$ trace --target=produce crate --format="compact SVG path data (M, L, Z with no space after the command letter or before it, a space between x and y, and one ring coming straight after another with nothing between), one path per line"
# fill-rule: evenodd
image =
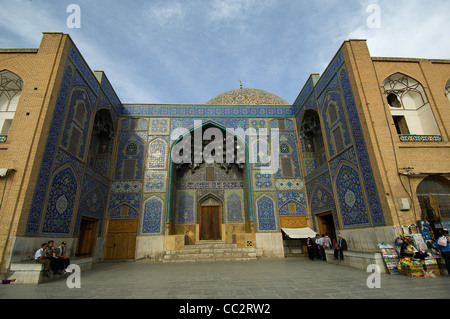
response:
M422 265L409 265L407 266L402 268L403 273L407 276L410 277L422 277L424 276L423 272L424 268Z

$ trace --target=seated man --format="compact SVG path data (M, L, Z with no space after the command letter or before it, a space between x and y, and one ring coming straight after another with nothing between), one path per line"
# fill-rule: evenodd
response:
M42 247L36 251L35 256L35 262L44 264L44 276L49 277L50 264L50 260L46 258L45 257L45 253L47 249L47 243L44 243L40 246Z
M54 274L63 274L61 264L57 257L55 256L56 254L56 249L54 246L54 242L55 241L51 240L49 242L48 240L47 248L45 254L45 259L49 260L50 264L50 268L51 268Z
M58 259L61 267L63 268L65 274L66 273L69 272L66 270L67 268L70 264L70 259L66 254L66 244L68 244L64 241L63 241L60 246L56 248L56 256Z

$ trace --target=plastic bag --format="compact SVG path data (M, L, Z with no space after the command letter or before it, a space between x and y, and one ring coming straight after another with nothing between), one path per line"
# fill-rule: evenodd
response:
M443 246L445 246L443 247L447 246L447 238L443 236L439 238L438 241L438 245Z

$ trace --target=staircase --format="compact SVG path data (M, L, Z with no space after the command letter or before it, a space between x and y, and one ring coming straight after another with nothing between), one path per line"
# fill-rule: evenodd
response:
M203 240L193 245L188 245L181 249L166 251L163 260L164 263L185 262L203 262L236 261L244 261L257 260L256 253L256 249L251 247L247 248L237 248L237 244L230 244L219 240Z

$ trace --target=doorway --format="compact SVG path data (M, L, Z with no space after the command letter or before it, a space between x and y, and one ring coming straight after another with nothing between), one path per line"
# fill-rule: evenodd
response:
M319 214L317 215L317 219L319 227L320 235L327 233L329 237L333 240L334 239L336 239L336 235L332 212L327 212L325 213Z
M200 240L221 240L221 205L201 205L200 210Z
M104 258L105 260L126 259L134 259L135 253L136 239L138 231L138 219L119 219L115 220L109 220L108 229L106 240Z
M92 256L95 240L98 220L93 218L85 217L83 216L81 220L80 228L76 253L75 256L78 257L90 257Z

